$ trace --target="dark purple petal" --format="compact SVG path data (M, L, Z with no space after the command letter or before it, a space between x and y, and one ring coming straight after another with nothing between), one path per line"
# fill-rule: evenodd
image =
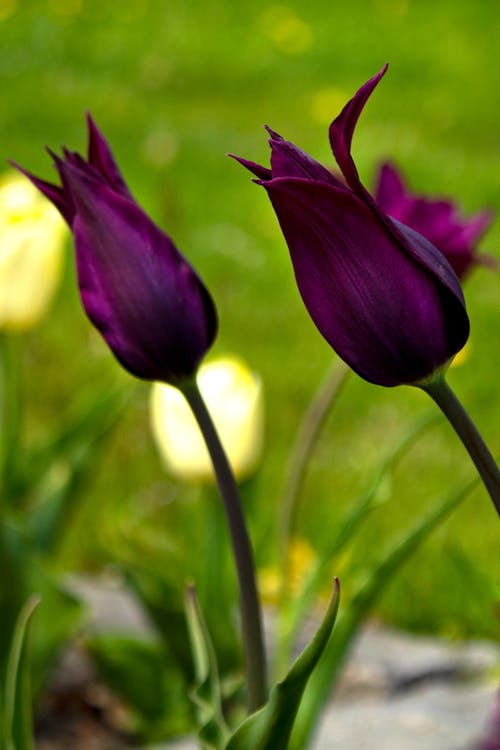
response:
M406 205L406 194L404 182L396 169L390 163L386 162L380 165L375 190L375 199L382 209L398 220L403 220L398 216L396 216L391 212L396 211L403 210Z
M256 176L260 180L264 181L272 178L272 174L270 169L260 165L255 162L251 161L235 155L229 152L228 156L232 158L238 162Z
M125 197L132 199L132 196L126 184L110 149L104 137L89 113L87 113L88 137L88 158L89 162L101 175L113 190Z
M324 182L334 185L339 188L345 189L345 187L331 172L305 152L290 142L285 140L280 136L269 128L267 129L271 136L269 143L271 147L271 170L273 178L286 177L292 177L307 178Z
M414 256L408 255L373 211L353 194L326 184L303 179L277 179L263 184L269 194L288 244L300 292L310 314L321 333L342 358L366 380L385 386L416 382L428 376L444 365L464 344L468 335L468 321L459 285L456 289L452 272L438 266L445 261L427 241L406 228L398 228L407 242L415 245Z
M59 211L67 223L71 226L72 220L74 215L74 211L71 200L62 187L56 185L37 177L26 170L14 161L8 162L31 181L33 185L39 189L54 205Z
M421 196L413 196L408 193L401 177L393 166L384 163L381 168L375 193L375 200L381 209L399 222L406 224L424 236L439 248L439 241L446 237L450 230L455 212L455 206L450 201L442 200L431 200Z
M329 131L331 147L336 160L347 183L355 193L363 198L367 192L360 182L359 176L350 152L354 130L359 117L368 99L388 68L387 63L376 75L363 85L343 109L341 113L332 123Z
M88 316L101 333L117 358L133 375L150 380L161 380L176 384L193 377L200 361L215 338L217 327L216 311L210 295L195 272L171 241L149 218L134 201L121 175L107 143L89 115L89 162L77 153L63 148L64 159L49 150L62 183L60 187L44 181L18 167L58 208L72 229L75 244L78 279L82 301Z
M131 373L141 378L175 382L194 374L201 359L213 341L217 328L215 308L207 291L195 272L167 237L134 202L122 197L89 174L66 164L63 170L71 191L77 212L73 227L75 243L79 286L83 304L89 317L101 333L117 358Z

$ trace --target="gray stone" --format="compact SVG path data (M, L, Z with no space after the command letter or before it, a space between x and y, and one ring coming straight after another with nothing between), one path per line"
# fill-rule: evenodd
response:
M320 723L312 750L445 750L474 750L478 739L484 735L494 703L496 686L486 679L500 665L500 647L496 644L478 641L452 643L444 639L406 634L376 625L367 625L354 644L333 700L329 705ZM139 604L132 595L124 590L121 581L113 578L96 580L79 577L71 580L71 589L85 601L89 609L89 627L99 630L116 629L145 633L152 632L152 627ZM198 750L198 744L190 738L147 750Z
M332 703L322 719L316 741L313 746L315 750L345 750L351 748L358 750L428 750L471 750L485 731L488 718L492 708L495 692L493 686L469 686L431 685L390 699L364 698L346 703L341 701Z
M331 704L322 719L312 750L472 750L484 734L493 705L495 691L493 686L438 686L434 685L392 698L366 697L348 702L336 701ZM159 746L153 750L199 750L195 740L184 740L168 745Z

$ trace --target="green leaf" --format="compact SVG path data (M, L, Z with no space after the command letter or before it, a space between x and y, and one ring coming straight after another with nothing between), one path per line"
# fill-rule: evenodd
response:
M28 632L28 627L34 612L40 601L39 596L31 596L23 607L17 619L8 659L5 692L2 721L4 736L4 744L5 750L31 750L33 746L32 719L32 700L29 676L29 668L26 657L26 644Z
M271 690L269 699L266 705L243 722L229 740L225 750L286 750L299 706L306 686L329 640L336 618L339 600L339 585L336 578L333 593L325 617L314 638L294 663L284 680L276 684Z
M346 511L338 524L336 532L318 561L307 578L301 591L283 607L283 613L280 630L282 635L277 651L277 663L278 667L288 660L293 645L319 586L325 577L325 572L331 568L332 562L339 557L367 517L379 504L378 496L382 483L391 473L399 462L406 454L423 432L439 421L440 415L433 412L417 422L396 444L387 456L376 469L370 485Z
M366 577L345 607L339 620L336 630L336 638L331 641L325 650L325 656L314 675L309 689L300 709L291 744L292 750L302 750L309 745L315 724L328 699L333 685L352 641L362 623L391 579L418 548L429 536L470 494L479 483L479 479L475 478L467 484L454 492L444 500L439 500L424 518L420 518L410 530L392 542L379 562L371 571L367 572Z
M199 740L204 750L223 750L229 734L223 715L220 681L215 653L199 604L195 591L194 586L189 586L186 592L185 601L186 615L190 637L195 669L196 684L191 696L196 710Z
M19 612L30 595L37 591L43 601L43 605L37 614L37 625L30 642L31 675L33 694L37 695L53 666L54 662L64 643L80 626L84 612L84 608L80 601L62 586L59 575L51 570L34 552L30 542L22 530L12 523L4 523L0 521L0 568L3 583L0 587L0 690L4 690L9 648L12 642Z

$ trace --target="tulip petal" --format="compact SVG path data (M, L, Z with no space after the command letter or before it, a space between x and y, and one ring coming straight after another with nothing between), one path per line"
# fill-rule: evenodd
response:
M122 197L92 175L66 164L61 167L73 198L77 213L73 224L79 285L83 304L89 317L101 333L117 358L132 374L142 378L173 382L194 374L201 358L214 339L217 325L214 305L202 282L168 237L147 216L135 203Z
M413 255L409 255L372 210L353 194L330 185L304 179L282 178L262 183L269 194L289 247L299 290L313 320L324 337L345 361L364 378L374 383L387 386L419 381L444 365L464 344L468 335L468 320L460 290L450 287L447 270L439 273L446 280L441 283L433 271L444 258L426 240L407 228L397 227L407 243L414 245Z
M465 241L470 244L475 243L482 238L493 222L495 218L494 212L489 210L484 210L471 217L463 227L463 236Z
M405 204L406 193L404 181L399 173L390 162L385 162L380 165L375 190L375 200L383 210L392 215L391 211L396 210L403 204ZM398 220L402 220L399 216L395 216Z
M347 183L357 195L364 198L367 192L360 182L359 176L350 152L354 130L359 117L368 99L388 68L387 63L379 72L362 86L344 108L340 114L332 123L329 130L330 142L332 150L336 160Z
M324 182L330 183L341 189L347 189L330 171L304 151L288 141L286 141L280 136L269 128L267 129L271 136L269 143L271 147L271 170L273 178L288 177L292 177L307 178Z
M258 178L264 181L272 178L272 173L270 169L258 164L254 162L235 155L236 154L229 153L228 156L236 161L246 168Z
M132 196L109 147L103 135L89 113L87 113L88 137L88 156L90 164L105 178L111 188L123 196L132 199Z
M376 210L383 219L383 214L380 209L394 219L408 226L426 238L446 257L459 279L463 279L475 264L495 265L493 259L488 260L488 256L479 256L475 249L475 245L486 231L493 220L493 212L483 211L468 219L462 219L455 204L449 200L429 198L413 194L407 190L400 174L392 165L385 163L380 168L375 194Z
M74 211L70 199L62 188L49 182L37 177L26 170L14 161L8 161L11 165L29 179L33 185L37 188L53 203L65 220L70 226L74 215Z

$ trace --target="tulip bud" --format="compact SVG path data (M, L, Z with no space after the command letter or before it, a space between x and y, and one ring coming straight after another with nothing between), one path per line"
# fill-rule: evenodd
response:
M343 177L342 181L311 157L270 129L271 169L243 159L237 159L256 176L269 195L288 245L300 294L317 328L340 357L365 379L379 385L417 384L430 379L446 367L468 338L469 322L459 281L445 257L424 237L409 227L389 217L362 185L350 151L355 125L369 97L385 72L386 66L360 89L330 126L330 143Z
M200 390L214 421L235 476L240 480L246 478L254 472L260 459L262 448L263 418L262 382L241 360L231 357L224 357L201 366L197 379ZM183 396L177 389L165 384L154 383L151 394L151 422L153 434L164 463L171 474L183 480L199 482L214 482L214 476L210 458L198 426Z
M217 328L216 312L211 297L199 277L168 236L160 230L134 200L123 178L106 141L89 115L88 120L89 141L87 161L78 154L64 149L64 159L52 154L61 182L61 187L45 181L18 167L46 197L54 203L70 227L74 238L79 289L84 308L90 320L100 332L119 362L132 374L140 378L180 384L192 379L202 358L214 340Z
M66 230L63 222L53 207L35 188L18 175L12 174L0 178L0 330L22 332L35 326L47 312L61 277L63 253Z

